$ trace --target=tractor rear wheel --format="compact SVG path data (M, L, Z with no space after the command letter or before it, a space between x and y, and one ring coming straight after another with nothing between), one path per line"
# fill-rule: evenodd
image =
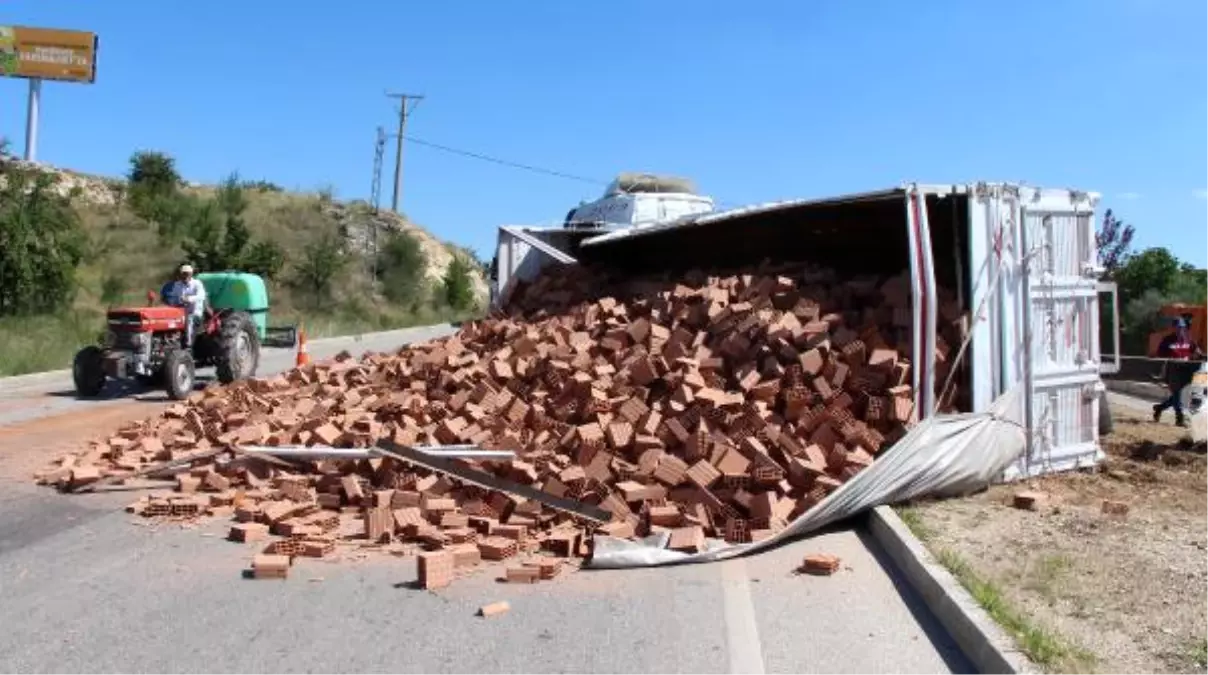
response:
M258 331L250 315L244 312L234 312L223 319L219 341L220 352L216 366L216 373L219 381L225 384L237 380L253 377L258 367L261 346Z
M104 358L103 351L97 346L92 345L82 348L75 356L73 362L73 378L77 394L83 397L94 397L101 393L106 383L106 375L104 371Z
M191 353L182 349L176 349L169 352L166 357L163 369L165 384L169 397L175 400L181 400L186 398L193 392L195 381L195 364Z

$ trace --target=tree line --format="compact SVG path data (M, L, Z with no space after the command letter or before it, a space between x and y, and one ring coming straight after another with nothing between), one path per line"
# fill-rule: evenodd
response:
M164 250L180 250L180 263L188 262L202 271L238 270L257 274L272 282L288 286L320 308L330 300L339 279L367 254L352 250L345 232L332 228L313 234L299 250L288 250L272 238L255 236L246 220L250 192L280 192L282 188L266 181L242 181L232 173L212 194L186 190L172 157L160 152L136 152L131 156L125 182L110 185L132 216L150 225ZM77 269L98 256L73 202L77 192L65 193L57 187L57 174L23 167L6 160L6 146L0 142L0 267L0 317L55 313L71 306L78 290ZM418 240L408 232L389 232L377 253L375 282L390 301L412 309L429 304L465 311L474 303L471 263L455 255L441 282L433 287L424 276L427 261ZM100 288L102 299L111 300L121 295L121 280L107 275ZM163 278L173 277L175 269L166 269Z

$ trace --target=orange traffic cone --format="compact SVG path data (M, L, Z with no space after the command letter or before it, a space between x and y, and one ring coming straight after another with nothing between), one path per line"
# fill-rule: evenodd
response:
M296 356L296 367L301 367L310 363L310 358L307 349L305 329L299 326Z

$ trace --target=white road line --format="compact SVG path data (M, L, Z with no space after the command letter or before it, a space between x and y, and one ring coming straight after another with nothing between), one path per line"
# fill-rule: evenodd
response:
M743 557L720 563L722 582L724 613L730 672L761 675L765 672L761 646L759 638L746 563Z

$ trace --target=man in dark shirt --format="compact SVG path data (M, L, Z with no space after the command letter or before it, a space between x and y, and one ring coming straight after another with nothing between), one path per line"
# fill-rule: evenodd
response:
M1195 371L1195 366L1191 359L1202 359L1204 355L1200 347L1191 340L1187 319L1180 318L1176 321L1174 333L1165 337L1159 346L1158 358L1172 359L1166 363L1166 383L1171 395L1167 399L1153 407L1153 418L1155 422L1160 421L1161 414L1168 408L1174 408L1176 419L1176 426L1186 426L1181 396L1183 388L1190 384Z

